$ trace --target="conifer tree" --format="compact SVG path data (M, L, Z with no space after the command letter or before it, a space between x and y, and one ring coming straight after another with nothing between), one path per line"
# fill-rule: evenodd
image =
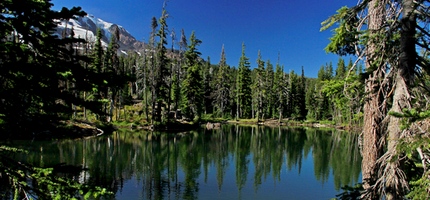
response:
M194 120L199 120L201 116L202 112L203 102L203 88L202 67L199 61L199 56L201 53L197 51L197 46L200 45L201 41L195 37L195 34L193 30L190 37L190 43L186 52L185 53L185 67L186 73L181 87L183 100L182 107L185 114L189 117Z
M230 89L229 92L229 96L231 97L229 101L230 101L230 116L235 118L238 119L239 106L237 96L237 90L238 92L237 85L238 70L236 67L232 67L228 70L230 75L231 75L229 85Z
M213 89L213 72L214 70L210 62L210 57L208 56L207 60L204 65L202 70L203 84L203 97L204 113L207 114L213 113Z
M160 28L157 33L159 40L157 44L156 61L156 66L153 72L154 76L153 88L154 92L153 113L153 120L160 122L165 119L165 113L162 112L166 105L168 97L168 86L167 79L169 76L169 61L166 55L167 54L167 50L165 46L167 43L167 39L166 35L167 31L167 25L166 20L168 16L167 11L163 8L161 16L159 20Z
M156 40L155 39L157 32L158 23L156 18L152 16L151 23L151 29L150 42L150 47L149 52L150 50L150 58L149 63L150 61L150 67L148 81L150 83L151 99L151 103L150 101L152 112L151 119L152 123L155 119L156 110L155 112L156 99L156 89L157 91L156 84L156 70L157 66L156 59L156 43L155 45Z
M118 42L120 37L119 32L119 28L115 24L114 28L114 32L111 37L105 56L105 63L104 61L105 68L105 72L110 74L111 78L107 81L110 86L106 92L106 97L109 102L109 111L106 110L106 113L108 113L108 121L113 120L113 111L115 106L117 95L119 90L123 84L117 80L124 80L118 77L122 74L119 65L119 59L117 53L119 46ZM107 108L108 104L105 104Z
M344 79L346 75L346 69L347 71L344 59L340 58L339 57L338 62L336 70L335 78L338 79Z
M274 114L274 109L275 105L276 95L273 90L274 80L274 73L273 66L270 61L271 60L267 60L266 64L265 77L264 89L266 94L266 106L264 106L264 112L267 117L268 118L272 118Z
M229 75L229 68L226 62L225 52L224 48L224 44L222 47L221 53L221 57L220 59L218 72L216 76L215 85L215 95L214 102L216 106L219 116L224 117L226 113L229 104L230 94L229 79L228 81Z
M318 71L318 75L315 87L316 93L316 112L315 119L318 120L327 120L331 117L332 113L331 106L328 96L322 92L322 90L324 83L331 80L333 72L332 63L328 64L324 65L326 66L321 66L320 70Z
M286 113L288 117L291 117L297 119L301 119L301 103L302 99L299 95L301 88L300 83L301 81L297 74L292 69L288 76L288 77L287 98L286 96L287 102Z
M279 60L277 64L276 63L276 68L274 76L274 81L273 90L275 93L277 97L275 105L278 114L277 115L279 122L282 120L285 106L286 88L285 83L285 75L283 71L283 67L279 64Z
M175 113L180 108L181 100L181 87L180 87L182 80L182 76L184 73L182 68L184 64L184 52L187 48L187 40L185 34L184 29L181 29L181 35L179 43L179 54L177 62L178 62L174 71L173 79L172 92L172 99L174 103L174 107Z
M168 99L167 106L168 116L170 115L172 99L173 99L172 90L174 82L173 77L176 73L174 72L176 72L175 68L177 67L176 64L177 58L176 60L174 55L175 53L174 46L176 38L176 34L173 28L170 35L172 39L171 42L171 51L173 55L171 60L169 73L168 86Z
M261 120L259 118L264 119L263 112L264 114L263 109L266 104L265 103L266 97L264 85L265 78L264 76L265 68L265 64L261 57L261 53L262 52L258 51L257 66L256 71L256 75L255 80L253 86L253 91L256 95L255 94L256 102L256 113L257 121Z
M101 40L103 36L101 30L102 29L97 29L96 34L96 38L93 51L92 51L91 55L90 55L93 60L89 68L93 70L97 73L102 73L104 52L103 48L101 44ZM106 88L105 83L104 81L102 85L96 85L93 90L92 93L93 91L94 100L99 102L103 102L103 98L102 91ZM97 115L98 119L101 120L103 116ZM102 104L100 104L98 109L102 110Z
M246 44L242 43L242 54L240 58L238 69L238 75L236 80L237 88L236 94L237 102L237 118L247 118L251 117L251 106L252 102L251 91L251 83L252 85L251 77L251 73L249 60L250 59L245 56L245 45Z
M57 26L58 21L86 15L80 8L64 9L60 12L51 10L52 3L48 1L40 1L26 0L19 3L15 1L5 1L1 3L0 38L0 57L2 69L0 73L0 119L4 121L3 126L12 126L3 132L13 130L15 135L32 132L37 133L50 126L54 122L61 119L67 119L73 114L73 106L83 106L100 114L99 103L93 100L85 101L75 92L92 91L94 85L100 85L102 74L97 75L93 68L86 68L81 64L89 61L89 57L77 55L73 46L78 43L84 43L84 40L71 37L59 38L52 34ZM67 83L75 88L69 88L65 85L59 85L59 83Z
M307 111L308 111L306 115L306 119L311 121L313 120L317 120L318 116L317 107L318 106L317 103L317 79L308 79L306 85L307 87L305 97L306 107Z
M306 80L305 75L304 68L302 65L301 75L298 79L297 89L296 102L296 118L300 120L302 120L306 118L307 113L306 106L305 102L306 102L305 98L306 88Z

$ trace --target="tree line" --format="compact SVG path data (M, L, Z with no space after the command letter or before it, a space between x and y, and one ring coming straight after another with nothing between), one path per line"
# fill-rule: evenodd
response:
M113 34L108 48L103 48L100 43L102 36L99 30L95 42L86 43L85 54L93 58L93 68L102 72L115 72L124 82L113 82L107 81L110 85L105 84L105 90L93 92L94 99L104 102L105 112L108 120L122 120L127 117L120 115L119 109L137 102L141 104L139 115L145 120L155 123L171 120L180 111L183 117L191 121L198 121L203 117L231 119L255 119L260 122L269 119L291 119L301 121L308 120L313 121L330 120L339 124L355 125L360 123L362 118L362 109L363 87L359 77L361 68L351 72L347 70L352 66L352 59L347 65L344 59L340 57L335 69L331 63L321 66L317 78L311 78L305 77L304 67L299 74L293 70L286 72L285 67L278 62L274 64L269 60L264 60L261 52L258 52L258 58L255 62L256 67L251 69L251 62L246 55L246 45L242 43L242 53L237 66L228 66L226 59L226 54L222 45L219 63L214 64L210 62L210 58L203 59L197 47L203 43L197 37L194 30L188 39L183 28L178 40L174 28L168 31L167 20L167 11L163 9L161 17L157 20L154 16L150 25L152 30L145 50L141 52L130 51L125 54L114 54L118 49L117 36ZM350 92L344 95L345 84ZM169 39L172 47L166 46ZM179 48L175 49L176 43Z
M1 81L1 104L0 117L4 125L8 128L25 132L37 132L56 121L75 118L86 119L93 117L103 122L119 121L133 117L123 109L140 101L137 118L152 123L164 123L182 114L182 118L197 122L203 117L231 119L255 119L259 121L267 119L322 120L332 120L340 124L360 123L362 89L357 77L360 71L356 71L345 81L347 67L343 59L339 59L338 67L334 70L331 63L321 67L317 78L306 78L303 69L298 73L292 70L286 73L282 64L263 59L262 53L258 51L258 60L250 61L246 54L246 46L242 43L242 54L236 67L227 64L224 46L220 51L220 63L212 64L209 57L203 60L198 49L202 42L193 31L188 39L183 29L177 39L174 29L169 29L167 24L168 14L164 7L159 18L153 17L150 23L151 32L145 49L140 52L130 51L125 54L119 53L119 28L114 25L108 47L102 46L102 31L98 30L95 39L75 37L73 27L65 28L59 37L52 35L58 23L86 14L78 8L70 10L67 17L40 13L37 17L33 11L12 7L2 15L9 23L3 23L2 40L3 47ZM345 96L342 91L345 84L349 84L350 96ZM31 24L27 26L20 26L21 22ZM251 68L251 62L256 64L256 68ZM30 16L38 20L29 20ZM168 40L172 46L168 47Z

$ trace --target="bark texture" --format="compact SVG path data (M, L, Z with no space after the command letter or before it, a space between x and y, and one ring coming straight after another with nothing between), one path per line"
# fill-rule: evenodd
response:
M414 69L416 65L415 31L416 19L414 12L414 0L402 0L402 17L400 21L401 30L400 31L401 36L400 40L399 59L397 67L395 68L396 72L394 83L393 103L390 112L402 113L404 109L411 110L411 96L409 90L414 74ZM396 152L396 149L399 139L404 138L408 130L401 130L401 118L389 116L388 131L388 146L387 151L380 161L382 166L380 176L382 178L377 182L381 183L380 188L385 188L386 192L386 199L402 199L407 192L408 185L406 176L402 169L400 155L401 152Z
M376 164L378 159L382 154L382 146L380 142L384 131L382 123L386 113L386 109L384 105L384 95L381 91L382 78L384 75L385 69L384 71L385 65L381 56L378 52L381 50L381 45L378 40L378 36L383 26L385 18L385 0L370 0L368 5L368 19L369 39L366 52L366 68L369 73L369 77L365 81L365 91L366 95L364 109L364 121L362 137L363 141L362 146L362 176L364 189L368 190L377 181L377 172L378 168ZM376 197L370 196L373 200Z

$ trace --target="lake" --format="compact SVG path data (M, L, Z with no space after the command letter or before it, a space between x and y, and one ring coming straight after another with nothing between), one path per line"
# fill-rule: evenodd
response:
M19 155L18 159L24 160L36 166L47 167L62 163L69 165L80 165L87 169L74 176L79 181L108 188L115 192L115 199L258 199L330 199L342 192L341 186L356 184L361 181L361 158L358 145L358 135L341 131L304 128L224 125L220 129L192 131L178 134L140 131L123 131L104 136L87 139L51 141L11 141L8 145L29 150L28 154Z

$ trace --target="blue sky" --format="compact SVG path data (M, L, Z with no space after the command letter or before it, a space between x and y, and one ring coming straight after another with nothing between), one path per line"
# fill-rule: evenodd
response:
M178 38L183 28L188 39L193 30L196 36L202 43L198 48L205 60L210 55L211 63L215 64L219 62L222 45L224 45L228 65L237 66L241 55L242 41L246 46L246 56L250 59L251 67L255 67L259 49L264 61L270 60L275 65L280 54L280 62L286 72L293 70L300 74L303 65L306 77L316 77L320 67L332 61L335 67L339 57L333 54L327 54L323 49L328 44L332 31L320 32L321 23L342 6L354 6L358 1L346 0L308 0L302 1L281 0L168 0L166 9L169 14L167 21L169 30L175 29ZM158 19L161 13L164 0L53 0L55 10L64 7L81 6L84 11L108 22L120 24L139 40L149 40L151 18L154 16Z

